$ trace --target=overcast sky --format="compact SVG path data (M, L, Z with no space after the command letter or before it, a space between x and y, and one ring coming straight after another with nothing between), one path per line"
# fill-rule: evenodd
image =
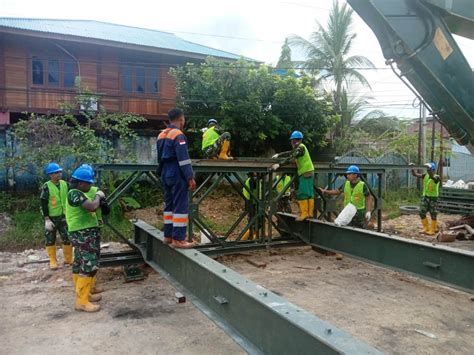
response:
M156 1L83 0L79 1L51 0L0 0L0 16L17 17L78 19L96 20L172 32L185 39L249 57L274 65L278 59L283 41L289 34L296 34L307 38L316 27L316 20L324 25L327 19L332 0L301 0L289 1L267 0L225 0L215 1L211 0L187 1L182 0L164 1ZM352 54L361 54L369 58L380 70L363 72L372 86L372 91L359 89L352 95L367 94L372 96L371 109L381 109L389 114L401 117L418 117L418 109L411 108L414 96L387 67L378 43L370 28L354 12L354 23L353 30L358 34ZM455 37L461 49L472 67L474 67L474 41L459 37ZM294 53L293 60L297 59L298 54Z

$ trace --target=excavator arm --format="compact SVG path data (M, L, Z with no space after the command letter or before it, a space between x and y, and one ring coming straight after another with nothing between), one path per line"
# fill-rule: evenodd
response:
M474 144L474 73L450 33L454 33L474 39L474 0L347 0L352 7L371 28L379 41L385 58L397 74L429 108L432 114L436 116L455 139L461 144ZM393 63L397 65L398 71L394 68Z

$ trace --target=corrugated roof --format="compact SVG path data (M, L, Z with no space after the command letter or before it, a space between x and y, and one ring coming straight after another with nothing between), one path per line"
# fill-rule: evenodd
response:
M56 34L82 37L128 44L158 48L198 54L205 56L212 56L230 59L239 59L239 55L224 51L187 41L179 37L172 33L140 28L90 20L39 19L27 18L16 18L0 17L0 28L4 27L16 29Z

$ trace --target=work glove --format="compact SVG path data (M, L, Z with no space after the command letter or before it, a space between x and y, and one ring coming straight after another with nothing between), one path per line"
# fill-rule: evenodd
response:
M370 221L371 217L371 212L369 211L368 210L365 214L365 219L367 223Z
M103 191L99 190L96 192L96 196L99 196L100 199L105 199L105 195Z
M45 230L51 232L54 230L54 225L50 218L49 217L45 217Z
M271 168L273 171L277 170L280 166L280 164L273 164L271 167Z
M275 159L279 157L279 154L278 153L274 155L273 154L272 158Z

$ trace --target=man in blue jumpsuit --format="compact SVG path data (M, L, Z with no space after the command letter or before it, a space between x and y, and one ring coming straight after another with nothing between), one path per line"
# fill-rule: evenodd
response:
M188 190L194 190L196 185L189 155L186 138L182 131L185 124L185 119L183 111L177 108L173 108L168 112L168 116L170 123L166 129L159 134L157 141L158 173L161 178L165 191L164 226L164 237L165 243L177 248L190 248L195 245L186 241L186 235L188 220L188 211L189 207L188 196Z

